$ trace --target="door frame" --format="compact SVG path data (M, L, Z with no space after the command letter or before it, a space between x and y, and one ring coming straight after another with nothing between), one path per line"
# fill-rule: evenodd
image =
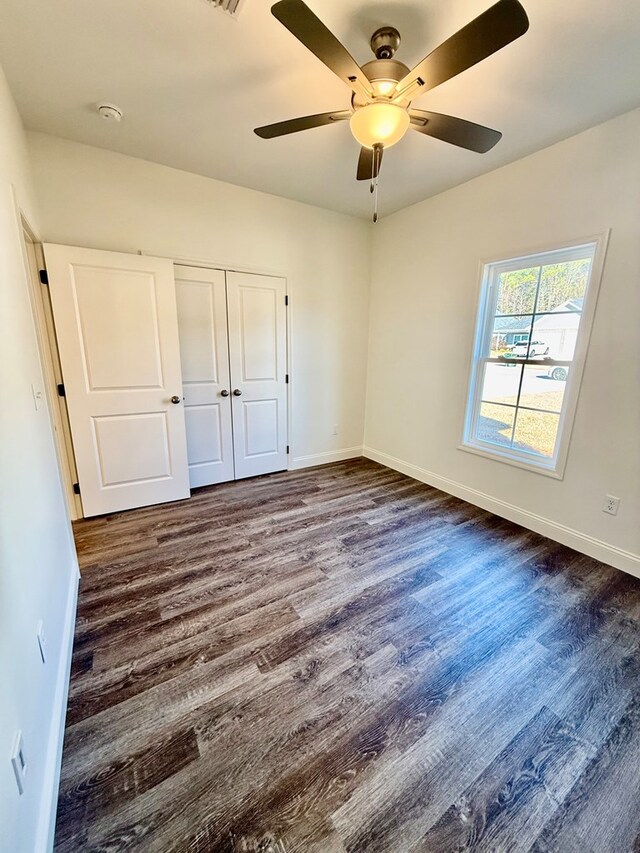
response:
M287 457L287 470L292 470L293 449L291 443L292 429L293 371L292 367L293 359L292 334L294 301L291 295L288 275L281 270L258 267L227 262L217 262L211 259L195 259L173 255L166 255L141 249L138 249L138 254L168 259L172 261L174 265L217 270L224 272L234 272L276 277L284 279L287 302L285 313L286 360L286 372L289 378L286 390L287 411L286 436L288 450Z
M32 225L20 207L14 191L14 200L32 317L44 381L44 386L59 470L70 521L84 518L80 496L74 492L74 484L78 481L70 425L65 397L58 395L58 385L62 383L62 374L48 286L40 281L39 271L46 269L41 241Z

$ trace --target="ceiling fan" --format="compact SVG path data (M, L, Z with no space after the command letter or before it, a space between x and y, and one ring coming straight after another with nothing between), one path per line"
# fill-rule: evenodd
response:
M530 25L526 13L519 0L500 0L435 49L411 70L393 57L400 44L400 33L390 25L378 29L371 38L370 45L376 58L360 67L346 49L302 0L279 0L271 9L273 15L352 90L351 104L349 109L297 118L257 128L253 131L260 137L267 139L348 120L354 137L361 146L357 169L357 180L366 180L377 181L384 149L396 144L410 129L472 151L486 153L501 139L501 132L455 117L416 109L410 105L414 99L491 55L525 33Z

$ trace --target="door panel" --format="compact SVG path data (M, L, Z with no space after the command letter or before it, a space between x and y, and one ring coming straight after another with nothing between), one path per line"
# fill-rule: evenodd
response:
M240 364L241 374L240 381L247 382L266 380L277 381L278 366L277 315L277 301L278 291L254 286L249 287L241 285L237 290L238 305L239 311L240 337L237 342L240 346L241 359Z
M234 392L232 400L233 412L235 475L237 479L287 469L286 441L287 431L286 406L286 322L285 305L286 283L284 279L259 275L228 272L227 285L231 382Z
M172 263L161 259L48 244L44 247L84 514L89 516L189 497L189 491L175 295ZM181 402L175 406L169 399L176 394Z
M171 476L170 455L167 424L167 412L161 411L113 416L92 417L92 423L100 469L100 483L102 487L167 478ZM134 446L138 449L135 454L123 453L122 448Z
M239 400L244 416L244 434L245 442L244 453L247 458L261 455L277 453L278 449L277 441L279 432L278 427L278 399L249 400Z
M175 273L182 372L190 484L193 488L234 479L233 445L230 396L224 397L221 392L230 390L225 275L224 271L176 266Z
M121 390L135 388L161 388L163 383L156 300L156 281L153 274L140 271L83 267L75 267L73 284L76 307L76 319L81 337L83 362L87 391Z

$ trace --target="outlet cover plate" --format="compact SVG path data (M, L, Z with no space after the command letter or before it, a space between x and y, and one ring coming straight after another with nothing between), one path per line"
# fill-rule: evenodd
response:
M615 496L610 495L606 495L603 507L603 511L608 514L615 515L617 514L620 502L620 498Z

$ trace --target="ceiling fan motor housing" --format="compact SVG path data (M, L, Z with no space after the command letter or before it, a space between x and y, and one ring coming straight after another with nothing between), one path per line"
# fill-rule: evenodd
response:
M368 80L372 82L376 100L381 99L388 99L395 88L395 83L399 82L409 71L408 67L398 60L392 59L377 59L364 64L361 70ZM356 108L368 102L354 93L351 104ZM388 92L384 87L380 88L380 83L389 83ZM400 101L398 105L407 106L409 102Z

